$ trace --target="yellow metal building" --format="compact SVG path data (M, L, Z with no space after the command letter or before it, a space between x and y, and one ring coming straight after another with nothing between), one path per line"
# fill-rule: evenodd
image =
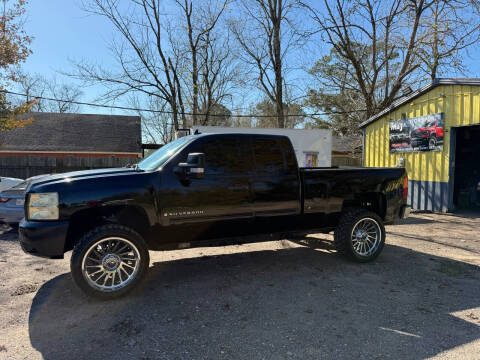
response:
M460 208L480 205L480 79L436 79L428 85L399 99L390 107L362 123L364 151L363 158L364 165L368 167L387 167L402 166L406 168L409 180L409 203L413 209L447 212Z

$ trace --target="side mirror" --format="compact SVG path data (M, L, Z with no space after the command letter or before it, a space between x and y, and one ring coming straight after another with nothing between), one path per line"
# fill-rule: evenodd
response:
M183 163L179 163L177 167L175 167L174 171L182 180L193 179L199 179L204 178L205 160L205 153L190 153L187 158L187 162Z

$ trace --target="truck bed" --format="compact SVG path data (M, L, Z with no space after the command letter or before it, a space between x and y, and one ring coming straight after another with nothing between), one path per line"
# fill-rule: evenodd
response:
M396 209L396 204L390 204L391 200L396 199L401 202L402 194L397 194L400 188L398 185L402 183L405 175L405 168L380 168L344 167L340 168L334 167L329 168L299 168L302 186L303 210L304 214L313 213L332 213L341 212L344 207L350 204L362 203L364 197L373 193L378 194L378 204L370 204L379 207L385 206L383 210L387 220L394 217ZM389 199L389 204L388 209L385 204L385 199ZM396 196L391 196L394 191Z

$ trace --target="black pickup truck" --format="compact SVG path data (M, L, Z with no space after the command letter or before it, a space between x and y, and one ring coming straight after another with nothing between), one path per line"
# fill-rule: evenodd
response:
M241 134L199 134L180 138L166 145L134 166L124 168L81 171L40 177L27 187L25 202L25 217L19 227L20 242L24 251L31 254L55 259L72 249L71 268L73 278L77 285L88 294L104 298L113 298L124 294L136 286L144 276L149 266L149 250L163 250L214 245L216 239L235 236L237 240L253 232L280 232L298 229L314 229L325 232L334 231L334 241L338 252L360 262L371 261L379 255L385 243L384 223L391 223L405 215L408 183L404 168L299 168L291 142L285 136Z

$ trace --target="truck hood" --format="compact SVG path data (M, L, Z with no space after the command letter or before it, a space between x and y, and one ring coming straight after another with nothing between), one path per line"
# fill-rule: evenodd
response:
M47 175L43 175L28 179L29 180L29 189L34 186L43 185L56 182L63 181L70 181L79 179L108 177L122 175L137 172L138 170L131 168L109 168L107 169L103 169L87 170Z
M429 130L429 128L421 127L423 128L419 128L412 131L414 132L423 132L427 130Z
M430 132L431 131L427 128L418 128L420 129L416 129L411 132L411 136L414 137L423 137L424 135L428 135Z

